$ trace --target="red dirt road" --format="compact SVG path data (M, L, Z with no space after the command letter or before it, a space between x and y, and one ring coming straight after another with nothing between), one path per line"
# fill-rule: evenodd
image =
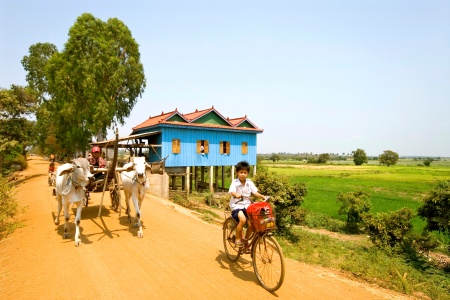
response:
M73 241L74 225L74 210L71 210L71 239L63 239L63 216L59 226L54 225L53 220L57 208L55 198L51 194L51 187L47 186L46 171L49 163L40 158L28 160L29 168L20 174L16 196L21 206L28 210L21 217L26 225L0 242L0 299L7 299L210 299L357 299L408 299L412 298L370 285L351 280L332 270L300 263L287 259L285 281L281 288L273 294L266 291L256 281L249 254L242 257L235 263L229 262L223 249L221 227L200 221L193 213L166 200L148 195L142 206L142 217L144 228L144 238L137 238L136 229L130 226L122 209L122 216L110 209L109 194L105 193L101 217L97 217L102 193L92 193L93 203L82 210L81 231L82 244L76 248Z

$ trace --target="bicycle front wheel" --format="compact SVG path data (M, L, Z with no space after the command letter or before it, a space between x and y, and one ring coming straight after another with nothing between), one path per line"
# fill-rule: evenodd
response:
M254 271L259 282L263 288L270 292L278 290L281 286L284 280L285 274L285 264L282 249L274 237L265 235L257 237L252 249L252 259Z
M238 247L235 246L236 229L237 223L232 217L230 217L225 220L223 227L223 242L225 251L230 261L234 262L238 260L240 256L240 252Z

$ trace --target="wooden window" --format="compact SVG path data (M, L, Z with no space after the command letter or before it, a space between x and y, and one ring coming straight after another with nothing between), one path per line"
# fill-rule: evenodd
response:
M246 142L242 142L242 154L248 154L248 143Z
M230 142L226 141L221 141L220 144L220 154L230 154Z
M173 139L172 142L172 153L177 154L181 152L181 143L180 139Z
M209 153L209 142L206 140L197 140L197 145L196 150L197 148L197 154L205 154Z

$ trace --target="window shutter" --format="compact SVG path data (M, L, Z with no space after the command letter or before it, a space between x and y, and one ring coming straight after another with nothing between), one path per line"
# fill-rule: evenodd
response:
M223 147L224 149L223 144L225 142L221 141L220 144L219 151L220 149L220 154L223 154Z
M226 153L229 154L230 154L230 142L226 142Z
M205 154L209 153L209 144L208 140L205 140L204 143L204 152Z
M248 154L248 143L246 142L242 142L242 154Z
M198 154L201 153L200 150L201 144L201 140L197 140L196 145L196 149L198 150L196 150Z
M180 153L180 140L178 139L173 139L172 142L172 153L176 154L179 153Z

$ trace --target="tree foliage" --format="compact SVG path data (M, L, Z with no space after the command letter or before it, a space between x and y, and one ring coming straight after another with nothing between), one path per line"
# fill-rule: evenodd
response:
M26 118L35 111L37 100L34 96L31 90L18 86L12 85L10 89L0 89L0 174L5 164L5 157L9 155L8 160L10 161L16 159L10 155L12 154L25 156L27 147L35 143L34 126L34 122Z
M418 208L418 216L422 219L426 221L425 229L432 231L437 231L445 233L450 236L450 180L439 180L433 188L424 199L424 204Z
M38 99L42 102L48 99L48 85L46 73L46 67L49 60L56 52L57 54L57 48L53 44L47 43L38 43L29 47L29 51L30 55L23 58L21 62L24 68L27 72L26 79L30 88L36 92Z
M353 157L353 161L355 165L361 165L365 163L368 163L368 159L366 154L364 150L359 148L357 150L353 151L352 150Z
M350 231L357 232L359 227L359 224L362 220L361 215L364 213L368 213L371 209L370 195L364 191L358 190L357 191L345 193L340 193L337 198L337 201L340 205L338 212L338 214L347 216L346 225Z
M265 195L269 195L271 198L270 202L274 204L274 208L276 212L276 219L277 227L281 230L290 229L291 226L300 224L304 221L305 213L301 206L307 193L307 189L305 183L296 183L291 185L288 177L279 175L273 172L264 170L259 172L253 179L260 192Z
M277 162L280 158L278 154L273 153L270 157L270 160L274 161L272 162Z
M379 157L379 163L382 164L386 165L389 167L390 165L394 165L398 162L399 158L398 152L397 154L396 152L389 150L385 150Z
M40 93L40 99L48 102L43 108L49 112L54 129L53 135L59 143L70 149L85 149L93 136L99 133L105 134L107 129L115 127L119 124L123 125L125 118L129 116L132 109L143 92L145 87L145 78L138 47L129 30L119 19L112 18L104 22L87 13L78 17L75 23L69 30L69 37L64 49L59 53L52 44L37 44L30 47L30 55L21 60L27 73L28 84ZM47 120L41 122L41 129L49 124ZM47 112L41 112L38 117L47 117Z

